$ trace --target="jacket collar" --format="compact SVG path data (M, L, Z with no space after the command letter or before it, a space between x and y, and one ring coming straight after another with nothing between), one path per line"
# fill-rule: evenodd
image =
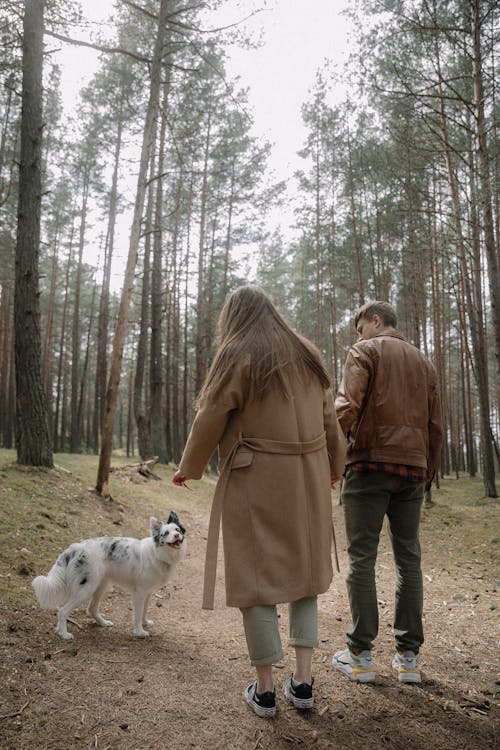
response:
M390 337L397 338L404 341L407 341L406 337L398 331L395 329L392 331L390 331L378 334L374 337L372 338L387 337L385 336Z

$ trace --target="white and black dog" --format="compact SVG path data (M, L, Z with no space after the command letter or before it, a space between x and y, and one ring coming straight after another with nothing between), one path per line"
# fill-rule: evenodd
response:
M98 609L100 599L110 584L115 583L131 592L134 612L134 633L141 638L149 635L145 627L153 624L145 617L151 594L169 580L173 573L176 565L185 555L187 548L184 529L176 513L172 510L166 523L150 518L150 536L143 539L120 537L105 537L88 539L72 544L60 555L47 576L38 576L31 582L40 606L45 609L58 609L58 620L56 631L64 640L71 640L73 636L67 629L67 618L76 607L89 600L87 611L101 626L112 626L112 622L102 617Z

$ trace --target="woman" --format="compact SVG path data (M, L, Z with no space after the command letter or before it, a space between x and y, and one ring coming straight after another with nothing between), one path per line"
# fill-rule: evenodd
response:
M227 605L241 608L247 644L252 665L256 666L257 680L245 689L244 699L259 717L273 716L277 710L271 665L283 657L275 604L289 602L290 643L295 649L297 667L282 689L286 697L298 709L313 706L311 665L313 649L317 644L317 594L327 591L332 578L332 518L330 489L342 474L345 462L345 441L335 414L329 379L319 353L311 343L294 332L262 290L251 285L241 287L228 296L219 317L219 347L198 399L198 409L174 482L181 486L189 479L199 479L218 445L220 472L211 514L205 571L204 607L212 609L219 522L222 514Z

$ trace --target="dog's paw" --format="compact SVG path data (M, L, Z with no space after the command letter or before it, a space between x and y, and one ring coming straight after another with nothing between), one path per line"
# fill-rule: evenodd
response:
M142 624L143 624L144 627L150 627L154 625L154 621L149 619L145 619Z
M70 641L74 639L74 635L68 632L60 632L60 631L56 629L56 633L64 640L66 641Z
M113 622L110 620L106 620L108 619L101 618L98 622L99 625L103 627L111 627L113 626Z
M143 629L141 630L135 630L135 633L137 637L142 638L146 638L150 636L149 632Z

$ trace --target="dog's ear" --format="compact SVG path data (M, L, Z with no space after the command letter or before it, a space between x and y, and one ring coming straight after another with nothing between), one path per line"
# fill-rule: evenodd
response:
M150 531L152 536L157 538L159 536L161 528L161 522L156 519L155 517L151 516L150 519Z
M183 535L185 534L185 529L180 522L179 518L176 512L175 511L171 511L169 515L167 523L174 523L178 526L180 530Z

